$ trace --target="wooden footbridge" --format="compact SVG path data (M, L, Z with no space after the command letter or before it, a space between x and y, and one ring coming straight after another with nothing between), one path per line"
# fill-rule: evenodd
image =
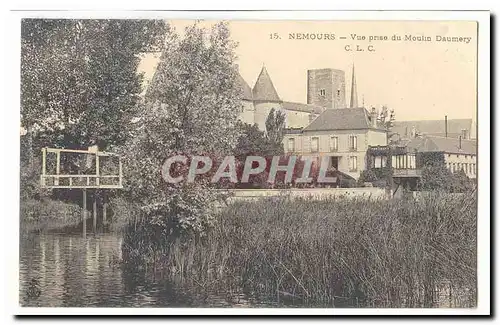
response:
M40 177L40 183L43 188L56 189L82 189L82 212L83 236L86 237L87 195L87 189L101 190L106 189L119 189L123 188L122 163L119 155L114 153L98 151L97 145L89 148L86 150L81 150L54 148L42 148L42 169ZM93 229L96 230L97 222L97 202L94 196L93 209ZM107 203L104 202L102 208L103 224L106 224L106 215Z

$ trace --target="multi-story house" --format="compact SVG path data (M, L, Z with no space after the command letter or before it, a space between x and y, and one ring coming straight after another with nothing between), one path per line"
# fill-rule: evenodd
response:
M333 109L326 110L321 114L311 123L306 127L302 129L292 129L287 131L284 137L284 148L286 153L304 156L311 156L318 157L329 156L329 166L330 166L356 179L359 178L361 171L366 170L366 153L369 146L383 146L387 145L387 131L383 128L377 126L377 114L374 112L370 113L363 107L357 108Z
M418 153L429 152L438 152L443 155L445 166L452 172L456 172L460 170L464 171L469 178L477 178L477 142L473 140L462 139L459 135L459 138L451 138L431 136L423 136L412 139L407 145L408 148Z

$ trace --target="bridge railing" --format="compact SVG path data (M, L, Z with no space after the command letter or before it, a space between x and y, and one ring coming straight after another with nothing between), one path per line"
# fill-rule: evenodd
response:
M99 152L96 147L90 147L89 150L82 150L51 148L42 148L42 172L40 178L40 183L42 187L47 188L100 188L104 189L123 188L123 183L122 166L120 156L116 154L107 152ZM86 160L88 166L85 170L95 170L95 174L87 174L61 173L61 155L68 154L79 155L82 161ZM106 157L117 160L118 172L109 174L103 174L102 167L100 160ZM55 173L47 173L47 158L48 154L55 154Z

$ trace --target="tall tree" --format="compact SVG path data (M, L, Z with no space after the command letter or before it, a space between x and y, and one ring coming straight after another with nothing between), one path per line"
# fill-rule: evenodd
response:
M154 77L146 95L147 107L140 121L142 133L130 143L125 154L125 170L128 181L127 190L128 196L142 206L150 217L148 222L154 227L159 227L162 233L170 233L182 229L199 230L204 228L212 213L209 202L212 198L210 191L204 191L204 184L197 183L191 184L168 184L162 179L161 169L165 159L176 154L192 155L209 154L213 159L232 152L238 138L237 118L241 109L240 92L237 81L237 73L234 62L236 44L231 40L227 23L218 23L209 29L201 27L197 24L187 27L183 35L179 35L172 27L167 30L165 48L162 54Z
M112 145L124 144L131 127L131 122L136 113L140 99L142 76L136 73L141 53L158 49L162 44L165 25L164 21L150 20L78 20L56 19L25 19L22 23L21 64L21 105L22 125L27 129L29 138L36 133L36 138L40 146L48 145L81 148L96 144L105 149Z
M276 111L273 107L267 117L265 124L266 128L266 136L273 146L279 153L283 152L283 143L286 116L282 111Z

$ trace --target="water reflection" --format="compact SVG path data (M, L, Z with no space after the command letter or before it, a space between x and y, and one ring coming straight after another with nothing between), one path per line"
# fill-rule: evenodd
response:
M147 278L139 273L128 270L123 270L115 261L121 260L121 251L122 239L118 236L111 234L90 236L85 239L76 235L65 235L52 234L48 235L32 235L22 238L20 254L20 301L22 306L57 307L81 307L88 306L111 307L153 307L157 306L184 307L212 307L251 306L244 296L239 296L230 298L205 292L201 293L195 289L180 291L175 289L172 283Z

